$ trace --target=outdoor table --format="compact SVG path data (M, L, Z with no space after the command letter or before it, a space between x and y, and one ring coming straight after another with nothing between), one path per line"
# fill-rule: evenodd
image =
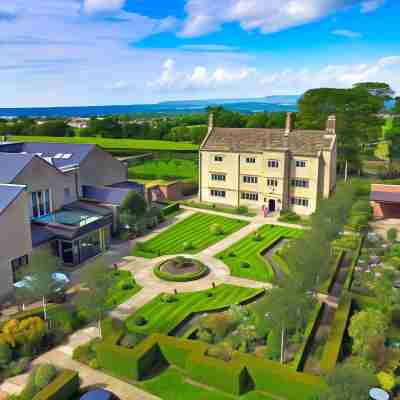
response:
M390 397L388 393L384 390L379 388L373 388L369 391L369 395L372 400L389 400Z

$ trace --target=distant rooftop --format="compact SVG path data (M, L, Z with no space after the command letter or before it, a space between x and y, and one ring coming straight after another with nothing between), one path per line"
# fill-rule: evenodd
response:
M44 159L49 163L60 169L73 166L80 165L82 161L86 158L90 151L97 146L90 144L79 144L57 143L31 142L4 142L0 144L0 153L15 153L36 155Z

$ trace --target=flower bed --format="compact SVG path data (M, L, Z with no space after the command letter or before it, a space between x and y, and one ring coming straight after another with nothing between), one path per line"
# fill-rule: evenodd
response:
M178 257L173 259L165 261L154 268L155 275L161 279L168 281L182 282L186 282L200 279L209 273L209 268L200 262L196 260Z

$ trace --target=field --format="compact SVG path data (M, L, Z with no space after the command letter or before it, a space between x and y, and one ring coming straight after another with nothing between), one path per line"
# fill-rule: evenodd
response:
M242 400L272 400L272 398L257 392L251 392L239 397L223 393L212 388L205 387L204 385L195 385L188 381L183 372L173 367L169 367L160 374L155 377L143 382L140 386L147 391L166 400L221 400L241 399Z
M161 295L156 298L142 307L137 312L127 319L126 324L129 330L148 334L155 333L160 333L167 334L171 331L192 313L209 311L227 307L233 304L237 304L261 293L262 290L222 284L214 288L209 289L205 291L185 293L177 293L175 301L169 303L161 301ZM148 322L143 326L139 326L135 324L135 319L139 316L143 316Z
M189 179L193 180L198 178L198 165L196 160L188 160L172 159L170 160L149 160L137 165L130 167L128 171L129 177L131 179L142 179L155 180L159 179L166 180Z
M280 238L294 238L298 237L302 234L302 230L278 226L265 225L257 231L260 237L257 242L254 233L249 235L222 252L216 256L220 259L229 267L233 276L265 282L269 282L273 279L274 275L273 269L263 257L261 253ZM241 265L243 261L249 263L249 267L245 268Z
M168 229L157 236L143 243L140 247L136 246L133 250L132 255L148 258L155 258L162 255L169 255L187 253L192 254L197 253L247 225L247 222L236 219L223 217L221 216L202 213L196 213ZM216 224L224 230L220 234L211 232L211 227Z
M45 142L58 143L95 144L106 150L113 151L163 151L172 151L176 152L183 151L198 151L199 147L198 145L187 142L177 142L158 140L147 140L125 139L120 138L112 139L89 137L69 137L25 136L9 136L7 140L16 141Z

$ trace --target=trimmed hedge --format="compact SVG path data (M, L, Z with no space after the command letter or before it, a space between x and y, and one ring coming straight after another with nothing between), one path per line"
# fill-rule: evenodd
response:
M243 362L239 360L226 362L218 359L205 356L206 355L195 353L191 354L187 359L185 372L194 380L203 383L234 395L241 395L249 390L254 388L254 384Z
M359 245L357 249L354 254L352 264L343 287L344 290L350 290L352 285L355 268L356 268L361 252L365 238L363 235L360 239Z
M32 309L15 314L10 316L9 319L0 323L0 329L10 320L16 320L20 321L24 319L35 317L39 317L43 319L44 318L43 307L37 307ZM55 309L64 307L63 305L53 304L48 304L47 307L47 312L53 311Z
M340 268L340 265L346 253L346 251L342 249L340 249L335 261L333 270L330 276L327 280L322 286L320 290L321 293L328 294L332 288L333 285Z
M193 260L196 264L200 266L200 270L197 272L188 274L183 273L180 275L174 275L167 272L162 271L161 268L163 264L170 261L170 259L156 266L153 270L154 274L159 278L166 281L177 282L187 282L197 280L202 278L209 273L209 268L205 265L198 261Z
M352 307L352 299L350 295L344 294L337 310L336 311L334 320L331 326L331 330L326 344L325 344L320 364L321 368L324 373L329 373L334 369L339 359L342 346L342 343L349 320Z
M180 210L180 203L178 202L176 202L169 205L162 209L162 215L165 217Z
M65 370L60 374L48 385L42 390L34 396L32 400L69 400L79 392L80 384L79 375L77 371Z
M102 368L109 371L118 376L130 380L136 380L136 381L144 379L154 366L156 366L165 361L164 357L157 342L153 340L144 340L139 345L132 349L130 349L114 344L103 342L96 346L96 352L99 365Z
M187 373L190 378L232 394L241 394L249 390L257 390L264 391L276 397L304 400L309 399L324 388L324 381L320 377L308 375L294 371L287 366L283 366L276 362L241 353L235 352L231 361L227 362L210 357L204 355L208 345L198 341L192 341L154 333L132 350L126 349L105 343L98 345L96 349L101 367L108 370L113 374L131 380L141 380L157 365L164 363L176 366Z
M325 305L318 302L314 311L312 314L310 319L306 327L302 344L296 355L294 359L291 363L295 371L300 371L303 369L307 354L313 338L315 334L323 314L323 312Z

